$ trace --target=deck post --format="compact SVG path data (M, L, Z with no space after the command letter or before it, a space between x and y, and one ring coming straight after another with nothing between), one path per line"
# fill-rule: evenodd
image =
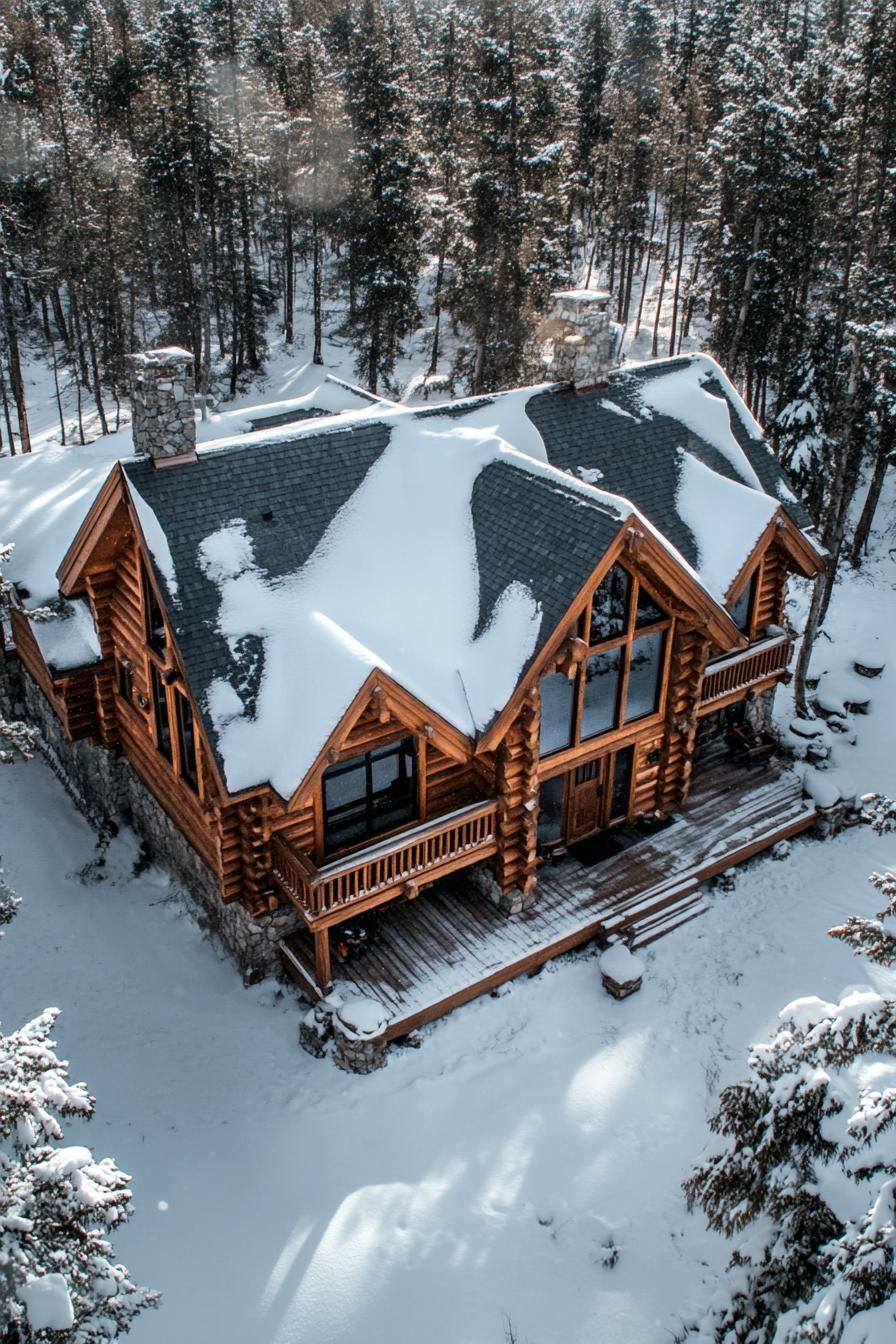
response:
M319 989L325 994L329 993L332 987L330 941L328 928L313 931L315 963L315 975Z
M495 874L499 888L511 900L507 910L528 909L534 904L536 896L536 813L534 809L538 796L540 695L535 687L529 694L499 747L496 756L496 790L498 797L498 853L496 857Z

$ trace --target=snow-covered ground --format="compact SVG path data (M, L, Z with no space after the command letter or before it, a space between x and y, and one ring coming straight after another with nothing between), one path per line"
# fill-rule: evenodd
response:
M785 863L764 858L740 870L735 891L709 893L710 913L647 949L644 990L620 1004L602 993L595 956L575 954L497 998L485 998L427 1030L421 1050L392 1051L387 1069L369 1077L351 1077L297 1049L300 1008L290 992L269 984L247 990L197 928L159 870L133 876L137 843L124 832L97 867L95 837L44 764L37 761L0 770L0 855L23 907L0 946L0 1019L7 1031L51 1004L60 1006L59 1050L99 1099L92 1124L68 1126L67 1142L84 1141L132 1174L137 1213L114 1243L135 1277L163 1292L162 1309L139 1318L131 1333L135 1344L503 1344L665 1344L699 1314L726 1259L725 1245L685 1209L679 1186L707 1140L706 1121L721 1085L742 1075L747 1043L768 1034L780 1006L805 993L833 1000L848 983L886 980L824 932L850 912L869 913L880 904L865 875L896 865L896 840L858 827L829 842L800 839ZM848 678L848 660L884 632L884 653L896 623L896 571L888 538L878 538L879 558L839 590L817 658L836 692ZM833 772L862 791L896 791L896 660L869 689L871 712L834 740ZM232 403L232 409L308 395L317 372L305 368L302 341L294 352L275 347L265 380ZM28 376L35 445L58 441L51 376L34 364ZM325 353L330 371L352 379L352 352L331 342ZM397 373L406 386L425 362L424 334ZM204 439L225 433L226 419L200 429ZM647 354L643 330L631 354Z
M697 1316L726 1257L725 1246L685 1209L679 1186L707 1139L705 1120L721 1085L742 1075L745 1046L768 1032L781 1005L804 993L834 999L845 985L866 979L881 985L887 973L866 967L824 931L851 911L869 913L879 902L865 875L896 864L896 840L858 827L831 841L799 840L785 863L764 858L741 870L733 893L711 892L709 914L647 949L644 990L621 1004L604 995L593 955L572 956L498 998L487 997L427 1030L421 1050L393 1051L387 1069L369 1077L351 1077L297 1049L298 1002L269 983L247 991L194 925L158 870L134 878L135 842L125 833L111 844L104 868L94 867L95 838L43 763L0 770L3 863L24 904L0 948L0 1016L8 1030L50 1004L60 1005L59 1050L99 1099L93 1123L68 1128L68 1142L86 1141L132 1174L137 1212L115 1245L134 1275L163 1292L162 1310L140 1317L131 1334L136 1344L360 1344L361 1340L406 1344L499 1344L513 1336L522 1344L662 1344ZM839 736L833 764L862 790L894 790L896 665L871 683L871 713L856 720L857 745ZM831 663L895 624L894 566L884 557L842 587L829 626L840 642L821 649Z

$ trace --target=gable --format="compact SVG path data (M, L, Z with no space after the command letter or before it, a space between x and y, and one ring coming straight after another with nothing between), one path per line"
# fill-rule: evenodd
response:
M606 388L580 394L561 386L532 395L526 410L539 431L552 464L630 500L702 577L718 601L724 601L773 516L782 509L797 532L812 522L790 489L784 473L748 412L718 366L705 357L690 357L613 371Z
M620 530L623 504L615 507L513 453L488 433L458 435L430 422L423 442L401 433L416 418L406 415L395 424L367 423L242 452L201 453L196 464L161 473L147 463L129 464L126 474L143 528L164 538L164 556L148 537L168 600L168 613L208 733L232 793L268 781L285 798L293 794L374 667L468 739L474 739L502 708L587 575Z

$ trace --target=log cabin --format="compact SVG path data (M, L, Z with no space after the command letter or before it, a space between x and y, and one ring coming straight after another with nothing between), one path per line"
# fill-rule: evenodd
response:
M191 355L172 348L133 357L133 453L107 465L70 520L52 592L24 586L11 631L24 678L41 694L64 738L125 761L207 872L223 912L232 907L248 925L286 930L254 957L258 972L270 971L274 942L305 991L320 998L333 987L333 943L345 923L377 911L399 927L438 890L461 878L493 920L532 921L555 860L619 829L658 827L687 808L702 750L738 721L754 737L768 727L770 699L791 658L783 606L788 575L813 576L822 561L807 518L745 404L717 364L702 354L613 369L607 294L586 290L558 294L545 334L546 376L541 385L414 410L357 394L299 417L288 410L250 416L251 429L196 448ZM609 927L597 908L565 934L441 997L438 1012ZM701 877L809 824L812 809L798 809L702 867ZM55 619L32 623L27 606L55 599Z

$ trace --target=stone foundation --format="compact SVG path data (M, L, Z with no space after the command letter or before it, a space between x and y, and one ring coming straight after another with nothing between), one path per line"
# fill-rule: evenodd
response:
M514 915L530 909L535 905L537 898L537 890L535 886L527 893L518 888L514 888L509 892L502 891L487 863L479 863L468 869L466 875L482 894L505 915Z
M356 997L344 1001L338 993L334 993L316 1004L303 1020L299 1029L299 1045L315 1058L322 1058L331 1052L334 1065L347 1072L365 1074L379 1070L387 1064L388 1044L384 1034L388 1023L388 1015L382 1005L371 999Z
M771 732L773 728L773 707L776 687L772 688L752 698L748 695L744 700L745 712L745 724L753 733Z
M36 744L78 808L100 832L115 830L122 821L131 826L143 843L146 858L167 868L192 909L199 925L211 934L239 969L246 984L281 973L278 942L299 927L299 915L289 906L254 919L240 903L222 904L217 879L167 815L121 754L87 741L68 742L56 714L38 687L15 659L0 665L0 704L10 717L26 719L37 726L40 735Z

